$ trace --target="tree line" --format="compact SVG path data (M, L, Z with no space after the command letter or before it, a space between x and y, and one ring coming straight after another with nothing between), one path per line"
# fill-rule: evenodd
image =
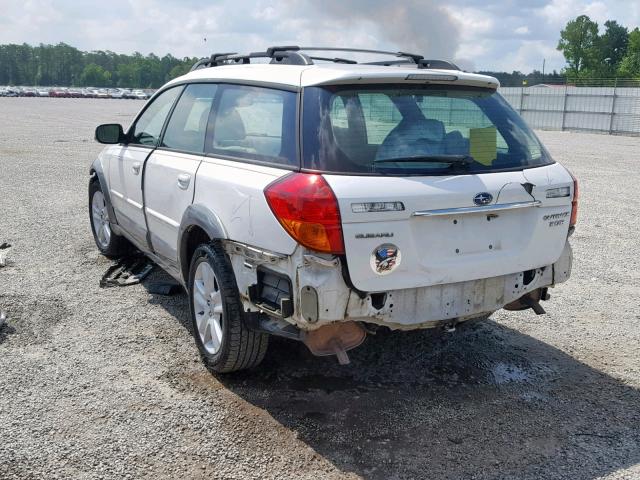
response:
M602 79L609 78L635 79L640 81L640 29L637 27L631 31L614 20L609 20L604 23L604 30L601 34L598 23L592 20L586 15L581 15L568 22L560 34L560 38L557 49L563 53L567 63L566 75L569 80L578 80L586 78Z
M169 54L162 57L152 54L144 56L137 52L131 55L119 54L109 51L100 51L84 52L64 43L53 45L41 45L33 47L27 44L18 45L14 44L0 45L0 85L43 86L78 86L144 88L158 88L169 80L186 73L198 59L187 57L179 59ZM478 72L497 77L503 86L520 86L525 82L530 85L545 82L561 83L564 77L556 72L544 74L535 70L528 74L516 71L511 73L486 71Z
M518 71L511 72L513 73L489 71L478 71L477 73L491 76L497 79L502 87L527 86L534 85L543 83L558 84L564 83L566 78L563 74L556 71L543 73L543 72L534 69L531 73L525 73Z
M137 52L131 55L121 54L110 51L97 51L85 52L64 43L53 45L41 44L37 46L10 44L0 46L0 85L41 86L82 86L103 87L158 88L171 79L186 73L198 59L185 57L180 59L168 54L160 58L156 54L143 55Z
M85 52L64 43L53 45L41 44L37 46L10 44L0 46L0 85L86 86L101 87L158 88L169 80L187 72L198 59L187 57L180 59L168 54L160 57L152 53L147 55L136 52L130 55L101 50ZM584 14L569 21L561 32L557 49L563 53L568 66L562 71L543 74L536 69L527 74L517 71L511 73L484 71L479 72L496 77L505 86L534 85L540 83L578 82L587 79L594 80L615 78L640 80L640 28L630 30L614 20L605 21L602 34L598 24Z

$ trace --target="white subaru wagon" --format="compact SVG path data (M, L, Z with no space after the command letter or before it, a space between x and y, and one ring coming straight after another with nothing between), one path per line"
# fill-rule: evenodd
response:
M254 367L264 358L270 334L302 341L317 355L336 355L341 363L349 362L347 352L380 327L407 330L443 326L450 328L465 320L485 318L500 308L545 313L539 302L549 299L548 288L569 279L572 255L568 239L576 224L578 190L576 181L564 167L554 161L529 127L498 93L496 78L463 72L451 63L406 53L288 46L245 55L219 53L198 62L189 73L164 85L146 104L126 132L117 124L100 125L95 138L106 146L91 167L89 189L90 220L97 248L111 258L138 248L187 289L195 342L207 367L218 373ZM331 56L333 52L379 55L382 60L365 63Z

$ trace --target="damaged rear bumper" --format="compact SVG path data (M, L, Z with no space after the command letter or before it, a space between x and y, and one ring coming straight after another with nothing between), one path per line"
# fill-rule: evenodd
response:
M531 293L566 281L571 273L572 251L568 241L561 256L555 263L524 272L519 272L490 278L385 292L360 292L349 286L348 274L338 257L314 255L300 248L291 256L278 255L229 242L228 250L246 311L264 314L297 327L303 331L310 331L334 322L347 321L366 322L403 330L435 327L443 323L454 323L489 314L506 306Z

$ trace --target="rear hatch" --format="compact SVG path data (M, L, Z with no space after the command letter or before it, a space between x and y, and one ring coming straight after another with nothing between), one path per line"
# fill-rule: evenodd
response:
M354 287L364 291L382 291L451 283L491 277L533 269L551 264L559 258L565 245L570 221L574 179L561 165L555 163L522 119L494 89L460 84L455 74L448 85L430 83L409 81L391 84L366 83L364 76L358 84L305 87L303 95L302 171L323 173L338 200L342 222L347 265Z
M392 177L353 177L338 175L324 175L338 198L342 219L346 258L351 280L356 288L365 291L383 291L451 283L491 277L528 270L552 264L560 257L566 242L571 210L571 197L547 198L547 192L561 187L572 188L572 178L562 166L555 164L523 171L451 176L402 178ZM492 196L489 204L479 206L473 201L477 194ZM385 205L393 211L365 211L369 209L381 209Z

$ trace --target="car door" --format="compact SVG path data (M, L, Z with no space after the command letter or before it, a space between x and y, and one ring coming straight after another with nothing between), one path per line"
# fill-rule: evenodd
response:
M205 137L208 122L217 88L216 84L191 84L184 89L169 119L159 147L151 154L145 166L144 188L145 198L145 207L150 239L154 252L173 263L177 261L177 247L179 226L184 212L193 200L196 174L203 157Z
M147 230L143 206L142 181L145 162L157 145L164 125L171 108L183 87L173 87L160 94L144 109L128 132L128 142L113 151L109 164L109 187L113 205L119 225L141 246L147 246L146 236Z

